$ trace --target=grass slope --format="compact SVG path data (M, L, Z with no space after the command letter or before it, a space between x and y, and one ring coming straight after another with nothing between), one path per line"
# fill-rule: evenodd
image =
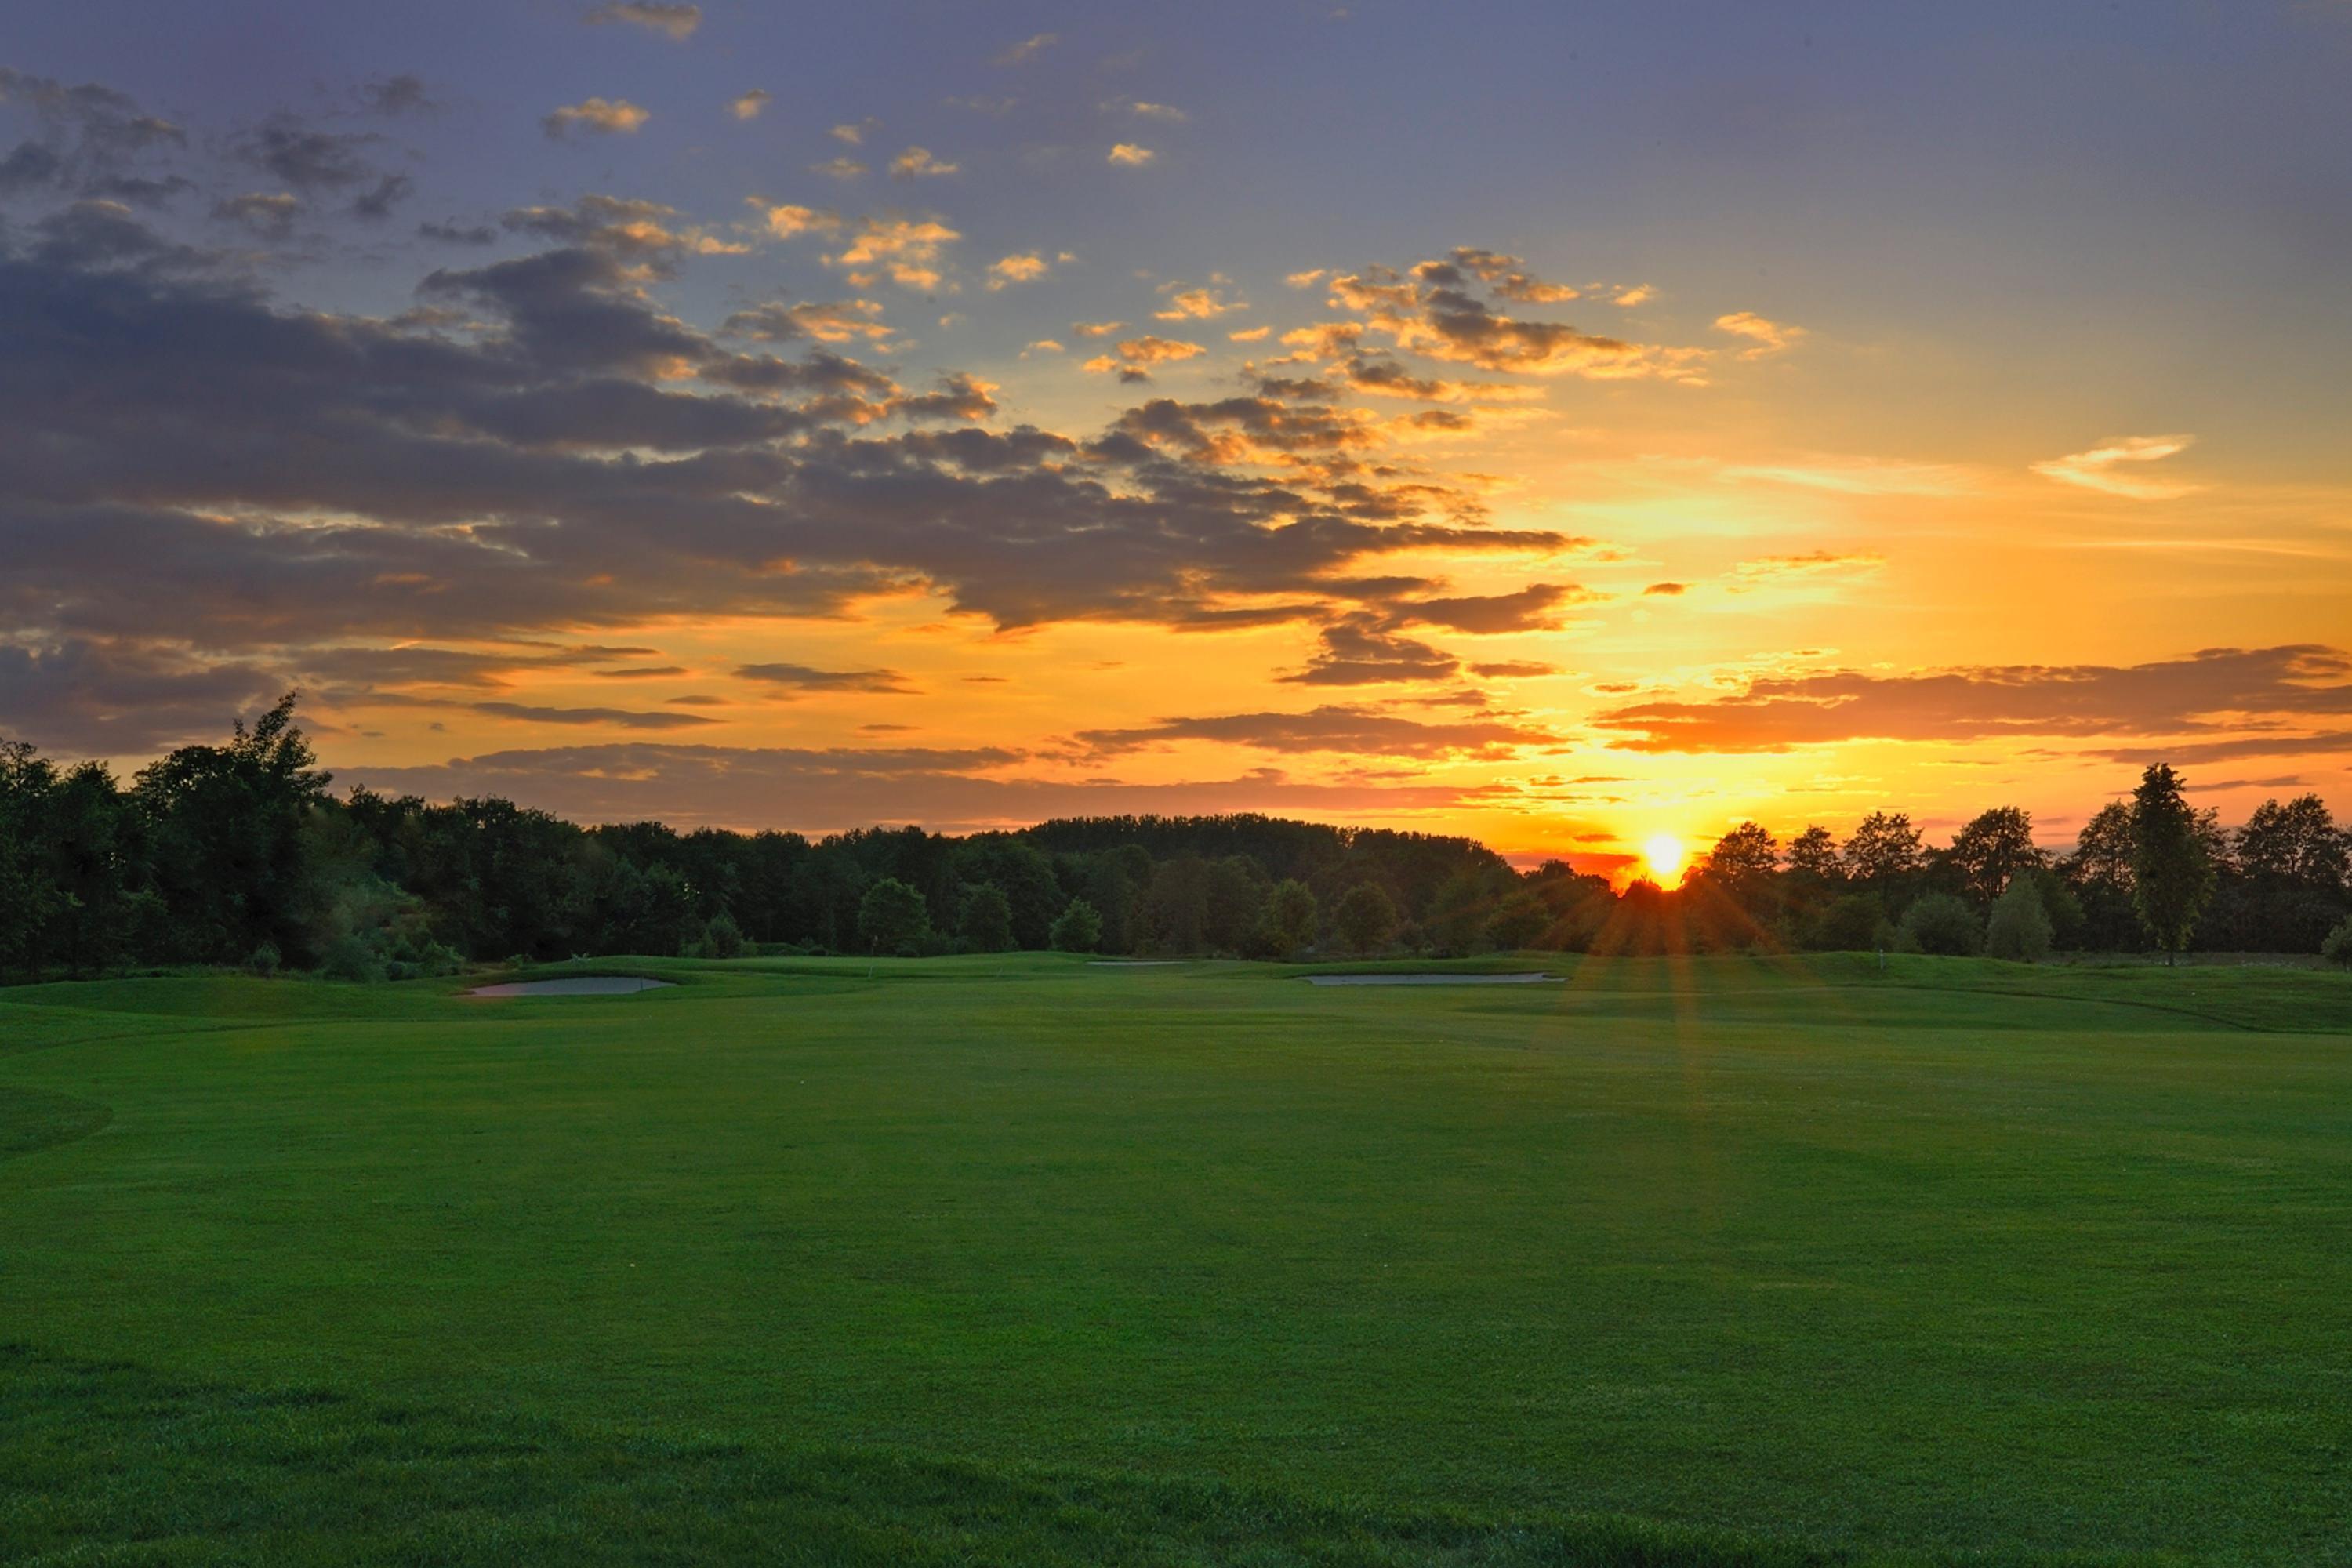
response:
M681 984L633 997L479 1002L440 982L374 989L202 976L0 992L0 1559L144 1562L404 1560L1496 1563L2160 1553L2218 1563L2325 1562L2352 1556L2352 986L2314 973L2051 969L1912 959L1570 961L1556 987L1317 988L1250 965L1123 969L1014 956L880 965L816 961L625 964Z

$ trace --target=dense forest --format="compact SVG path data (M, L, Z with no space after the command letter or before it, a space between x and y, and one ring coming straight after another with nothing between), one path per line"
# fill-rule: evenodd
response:
M2130 799L2104 805L2063 854L2039 846L2027 812L1996 806L1934 846L1900 813L1873 813L1842 843L1816 826L1783 844L1753 822L1733 827L1676 890L1637 880L1621 891L1556 859L1525 873L1469 838L1318 825L1259 816L1087 818L953 839L916 827L861 829L814 841L791 832L675 831L656 822L585 827L497 798L435 804L354 790L338 797L298 726L290 697L223 744L182 747L121 784L99 763L63 769L24 742L0 741L0 979L184 964L314 968L351 981L451 973L471 963L609 953L850 952L908 955L1018 949L1276 957L1397 950L1446 955L1510 948L1634 952L1878 947L2034 959L2053 952L2210 950L2352 955L2352 842L2316 795L2265 804L2234 831L2189 805L2178 774L2151 766Z

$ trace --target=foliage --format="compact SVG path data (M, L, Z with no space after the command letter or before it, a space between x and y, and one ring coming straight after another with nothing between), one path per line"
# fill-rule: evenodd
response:
M1099 912L1093 904L1082 898L1073 898L1054 922L1049 932L1050 944L1054 950L1071 952L1090 952L1097 950L1102 938L1103 924Z
M1788 868L1800 876L1824 883L1840 879L1842 873L1840 856L1834 837L1828 828L1811 824L1791 840L1787 856Z
M1906 910L1898 927L1907 948L1923 953L1958 956L1972 955L1981 950L1984 933L1982 919L1968 902L1948 893L1930 893L1916 900Z
M1849 837L1843 854L1844 868L1849 879L1885 891L1917 872L1923 858L1923 837L1912 825L1907 814L1874 812L1865 816Z
M2044 907L2038 881L2032 874L2015 877L1993 905L1985 933L1985 952L1989 957L2021 962L2037 962L2049 956L2053 943L2053 922Z
M1982 906L1998 898L2019 873L2042 866L2045 857L2033 841L2031 815L2019 807L2000 806L1983 812L1962 827L1944 855L1966 895Z
M1743 821L1718 839L1706 859L1706 874L1739 898L1763 887L1780 864L1777 840L1769 831L1752 821Z
M2352 915L2348 915L2323 938L2320 949L2321 955L2330 963L2340 966L2352 967Z
M1386 891L1376 883L1360 883L1344 893L1334 910L1334 927L1342 943L1351 952L1367 952L1382 945L1395 928L1398 920L1395 907Z
M691 956L718 960L732 960L744 954L747 946L743 932L730 912L722 910L706 922L701 935L688 950Z
M992 885L982 885L966 890L958 925L958 935L968 951L989 952L1010 951L1016 947L1012 902L1003 891Z
M1274 957L1287 957L1314 942L1318 932L1319 911L1316 895L1306 884L1295 879L1285 879L1271 889L1263 913L1265 944Z
M2169 961L2184 947L2218 879L2212 858L2199 831L2197 817L2186 801L2181 779L2167 763L2149 764L2132 797L2134 902L2147 931Z
M1885 922L1885 906L1874 892L1857 892L1840 896L1822 909L1808 929L1803 945L1817 952L1864 952L1877 947L1881 928Z
M930 933L928 905L918 889L896 878L884 877L868 887L859 901L856 930L870 952L910 956Z

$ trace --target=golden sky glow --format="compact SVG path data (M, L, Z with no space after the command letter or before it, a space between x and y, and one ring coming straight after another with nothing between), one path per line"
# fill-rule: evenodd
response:
M1859 21L1833 51L1740 9L1701 39L1634 9L1587 37L1546 7L1510 12L1511 50L1430 37L1397 16L1248 17L1247 57L1087 11L849 18L818 48L780 20L663 10L661 26L502 16L467 51L317 19L296 68L170 75L173 38L121 58L104 6L37 18L0 81L0 147L13 146L0 346L17 368L0 532L0 731L134 763L293 685L340 780L436 795L495 792L576 816L828 831L880 819L961 831L1085 812L1246 810L1472 834L1525 860L1558 854L1622 876L1753 816L1783 832L1903 808L1934 833L1991 804L2021 804L2057 839L2161 756L2233 820L2265 795L2315 790L2352 809L2352 546L2339 241L2311 216L2352 209L2340 79L2352 23L2323 7L2178 16L2095 44L2046 36L2042 13ZM1370 116L1354 84L1391 78L1416 112Z

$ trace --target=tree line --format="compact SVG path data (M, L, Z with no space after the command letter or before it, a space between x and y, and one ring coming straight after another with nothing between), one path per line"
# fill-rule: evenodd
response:
M1873 813L1843 843L1817 826L1782 845L1759 824L1739 824L1676 890L1637 880L1622 890L1555 859L1526 873L1467 837L1316 825L1255 815L1076 818L955 838L913 827L866 828L814 840L791 832L677 831L656 822L584 826L494 796L436 804L357 789L337 796L297 723L291 695L222 744L181 747L121 783L100 763L63 769L24 742L0 741L0 980L184 964L308 968L353 981L451 973L475 963L615 953L734 955L751 951L905 955L1031 949L1275 958L1396 950L1450 955L1520 947L1606 952L1888 947L2034 959L2051 952L2210 949L2310 952L2330 942L2352 963L2352 844L2316 795L2265 804L2234 833L2191 806L2169 767L2151 767L2131 800L2104 806L2063 855L2042 849L2024 810L2000 806L1935 847L1900 813Z

